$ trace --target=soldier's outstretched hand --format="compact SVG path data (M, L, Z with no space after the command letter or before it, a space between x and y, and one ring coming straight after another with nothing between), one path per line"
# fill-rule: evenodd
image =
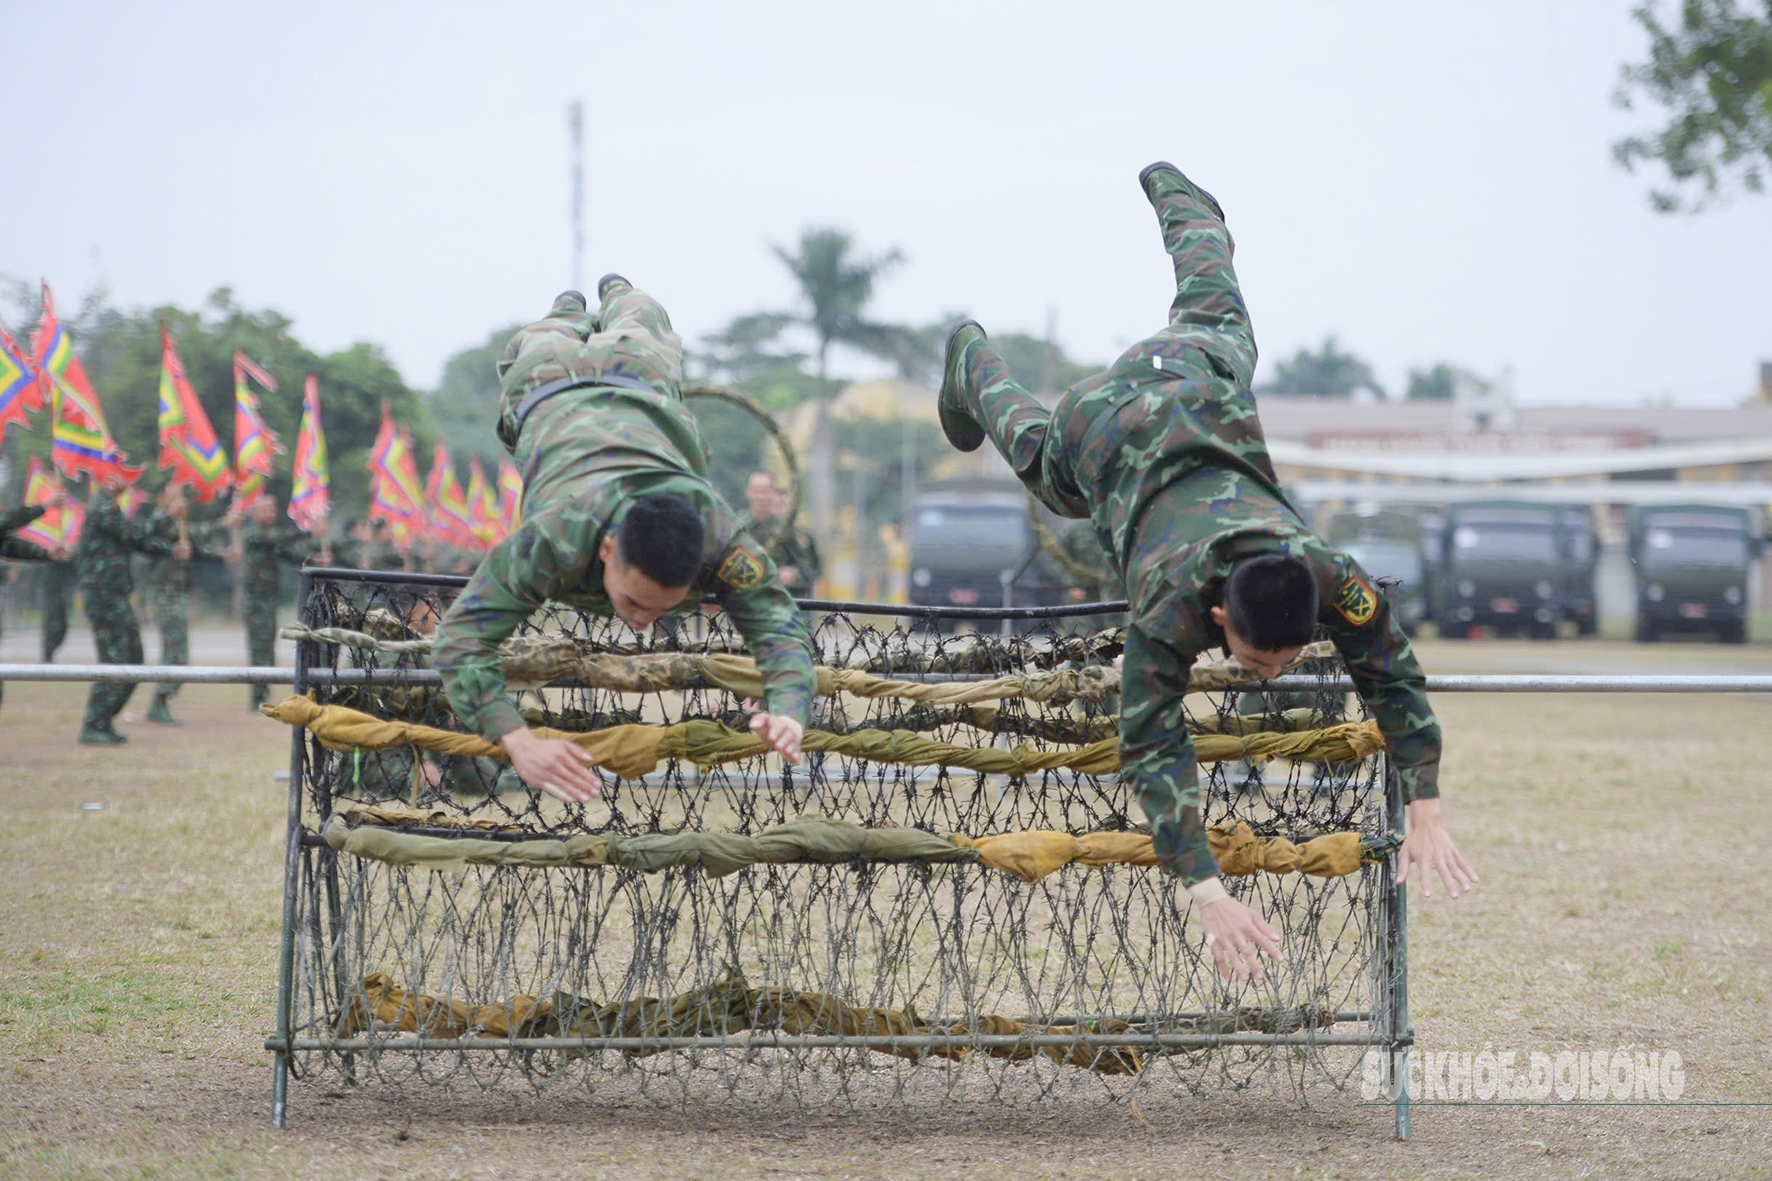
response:
M1205 904L1200 913L1206 944L1221 978L1242 981L1250 979L1263 980L1265 973L1259 957L1263 954L1276 963L1284 962L1285 956L1277 933L1259 914L1236 899L1226 895Z
M1424 897L1432 897L1432 875L1437 873L1454 899L1474 888L1479 876L1461 854L1445 829L1437 797L1414 800L1408 806L1408 834L1399 853L1399 867L1396 878L1398 886L1406 885L1415 864L1421 867L1420 884Z
M594 770L595 760L588 752L566 740L541 738L524 726L500 736L499 744L506 752L513 767L524 782L565 803L582 803L601 796L602 781Z
M793 718L765 713L759 713L751 719L750 726L751 730L770 744L790 765L801 762L801 746L803 731L801 724Z

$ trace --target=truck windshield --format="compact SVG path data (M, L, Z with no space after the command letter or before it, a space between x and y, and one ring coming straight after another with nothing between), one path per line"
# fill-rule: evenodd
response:
M924 565L933 561L945 566L968 566L987 567L994 573L999 568L1014 569L1026 555L1030 542L1026 510L1022 507L970 506L930 506L918 509L915 516L910 541L914 561Z
M1741 567L1747 564L1746 536L1739 531L1718 529L1674 528L1650 528L1647 533L1646 557L1652 565L1687 565Z
M1422 563L1420 553L1415 547L1404 543L1359 541L1346 544L1343 548L1344 552L1353 559L1369 574L1377 578L1398 578L1407 586L1420 580Z
M1452 533L1455 557L1461 561L1499 560L1521 562L1556 562L1559 556L1555 530L1550 527L1525 524L1479 522L1459 525Z

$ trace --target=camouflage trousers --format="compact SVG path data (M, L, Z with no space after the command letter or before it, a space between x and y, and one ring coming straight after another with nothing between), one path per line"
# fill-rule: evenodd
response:
M138 621L126 595L100 591L83 595L86 614L92 629L99 662L109 664L139 664L143 662L143 645ZM113 728L113 720L123 709L136 687L135 683L96 682L91 686L83 720L85 728L103 730Z
M248 594L244 610L249 664L256 666L270 666L275 664L275 642L276 636L275 595L268 598ZM262 684L250 685L250 705L254 709L268 700L269 686Z
M1057 514L1075 519L1092 516L1091 493L1111 495L1118 469L1151 461L1141 448L1172 448L1190 433L1232 439L1244 433L1243 418L1253 419L1253 403L1247 393L1258 357L1253 332L1232 263L1234 244L1215 199L1178 174L1160 173L1153 179L1153 204L1177 280L1167 326L1128 349L1107 370L1075 384L1049 412L1015 380L987 343L969 353L964 393L975 399L979 423L1025 486ZM1183 387L1188 391L1185 407L1177 395Z
M156 593L154 600L154 614L161 638L161 665L189 665L188 594ZM162 701L168 700L179 692L182 684L174 682L161 682L155 686L154 697Z
M627 288L613 291L597 311L576 312L556 311L517 332L506 347L506 363L501 365L504 394L498 431L500 439L514 446L517 434L513 411L529 388L570 377L592 385L597 377L620 375L642 381L660 394L680 399L684 356L682 344L661 304L639 290Z
M52 562L44 564L40 583L42 590L42 621L41 654L43 663L51 663L65 640L68 628L68 605L76 586L77 568L73 562Z

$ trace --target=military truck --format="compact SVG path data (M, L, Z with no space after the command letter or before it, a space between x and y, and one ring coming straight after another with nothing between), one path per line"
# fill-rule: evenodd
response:
M1562 506L1559 518L1562 528L1563 577L1559 580L1559 594L1563 617L1574 621L1579 635L1587 636L1595 634L1598 628L1596 577L1599 545L1591 506Z
M1753 513L1746 507L1686 504L1634 506L1629 517L1629 549L1636 585L1635 639L1650 642L1669 632L1712 632L1725 643L1745 643L1749 608L1749 570L1763 543L1754 527Z
M958 606L1002 606L1006 579L1015 579L1011 597L1016 606L1051 606L1063 601L1065 586L1042 555L1028 517L1028 495L1018 482L980 479L923 483L913 499L908 539L911 571L909 597L913 605Z
M1325 540L1350 556L1370 575L1385 585L1393 614L1407 635L1413 638L1428 615L1428 565L1423 549L1423 524L1419 512L1377 508L1336 513L1330 516L1325 527Z
M1559 506L1511 501L1473 501L1446 505L1442 530L1441 566L1436 573L1434 615L1442 638L1466 638L1474 626L1486 626L1499 636L1523 632L1535 638L1554 638L1564 613L1559 588L1565 584L1563 528Z

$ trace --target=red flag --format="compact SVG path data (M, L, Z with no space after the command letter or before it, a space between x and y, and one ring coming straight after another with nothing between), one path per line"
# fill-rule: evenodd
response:
M439 441L434 446L433 464L425 495L429 511L429 524L432 534L446 544L470 549L475 545L467 502L455 473L452 460L445 445Z
M470 455L470 477L467 490L467 501L470 523L477 548L483 551L491 548L501 537L497 499L478 454Z
M46 549L53 550L60 547L72 548L78 543L84 521L85 507L79 501L65 500L62 506L50 509L41 517L19 530L17 535L32 541ZM44 504L61 488L53 472L33 455L28 466L23 504L29 507Z
M367 465L372 475L370 520L388 520L394 531L397 548L404 552L424 526L423 495L418 483L409 441L394 424L390 404L383 402L381 423Z
M235 467L238 490L234 502L236 508L245 509L262 494L265 480L274 470L273 457L283 451L276 434L267 427L259 413L258 402L248 383L248 378L255 380L269 394L277 390L276 381L250 360L243 351L237 351L234 358L236 421Z
M232 478L227 455L222 449L204 410L190 383L170 332L162 322L163 360L160 388L159 417L160 469L171 469L170 483L191 485L199 502L208 502L231 485Z
M316 377L310 373L307 378L304 396L304 408L299 431L294 464L294 481L287 513L303 531L312 533L323 527L329 512L329 468L325 437L322 429Z
M0 326L0 440L4 437L7 426L15 422L29 429L28 414L44 409L44 388L36 370L4 326Z
M110 437L98 399L78 358L74 354L70 336L56 318L51 291L44 282L42 315L32 338L34 359L51 408L52 462L57 469L69 476L87 475L100 487L115 489L136 481L143 467L126 463L127 456Z

